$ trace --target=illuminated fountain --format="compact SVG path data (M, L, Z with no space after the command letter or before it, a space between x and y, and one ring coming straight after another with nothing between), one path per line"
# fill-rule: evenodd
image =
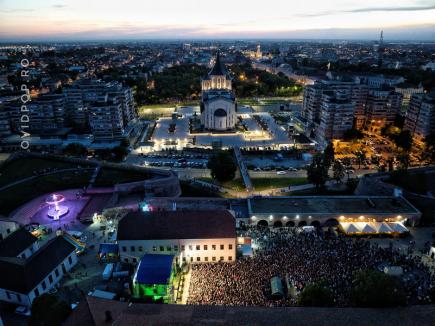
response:
M53 194L49 196L48 196L46 200L46 202L49 206L48 212L47 215L54 220L58 220L69 212L69 208L65 206L59 205L59 204L65 200L65 196L58 194Z

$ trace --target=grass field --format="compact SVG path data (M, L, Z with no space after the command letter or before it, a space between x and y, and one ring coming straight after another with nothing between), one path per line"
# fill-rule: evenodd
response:
M259 191L285 187L304 184L307 184L308 182L306 178L251 178L252 183L255 189L255 190ZM211 178L204 178L206 177L198 179L207 182L230 189L236 191L245 191L245 187L241 178L237 178L227 182L221 183Z
M308 182L306 178L251 178L252 183L255 189L255 190L259 191L278 188L282 188L290 186L300 185L303 184L307 184Z
M48 168L65 169L72 168L76 168L77 164L68 162L53 160L49 160L41 158L35 158L23 158L12 161L8 164L0 167L0 187L4 186L15 181L29 177L34 175L33 171L41 171Z
M65 172L58 174L43 176L31 180L23 184L17 185L0 192L0 214L6 215L19 206L43 194L67 189L82 188L88 184L93 171L83 170L84 171Z
M145 172L137 171L135 170L119 169L103 167L100 172L94 184L97 187L105 187L112 186L119 183L125 183L139 181L149 179L150 175Z

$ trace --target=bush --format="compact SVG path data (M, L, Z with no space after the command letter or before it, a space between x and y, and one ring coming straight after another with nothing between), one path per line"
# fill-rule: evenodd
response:
M298 299L298 304L304 306L332 306L334 302L330 291L328 287L322 282L316 282L307 285L303 290L300 295Z
M61 325L63 321L67 318L71 311L70 306L65 302L60 300L56 295L48 294L44 294L34 299L31 309L31 318L29 322L30 325L41 326L54 326Z
M352 290L351 295L352 302L357 306L368 307L389 307L402 305L406 305L406 298L403 286L398 278L373 270L367 270L356 273L354 283L355 285Z

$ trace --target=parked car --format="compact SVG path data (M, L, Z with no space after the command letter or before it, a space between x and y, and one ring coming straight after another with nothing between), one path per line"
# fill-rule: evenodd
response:
M19 306L15 309L15 313L19 315L26 316L30 316L31 314L31 313L30 309L24 306Z

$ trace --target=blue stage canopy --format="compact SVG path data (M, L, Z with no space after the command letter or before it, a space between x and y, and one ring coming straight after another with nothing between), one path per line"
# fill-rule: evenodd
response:
M136 275L136 279L137 283L142 284L167 284L171 274L174 255L168 255L148 254L144 255L140 262Z

